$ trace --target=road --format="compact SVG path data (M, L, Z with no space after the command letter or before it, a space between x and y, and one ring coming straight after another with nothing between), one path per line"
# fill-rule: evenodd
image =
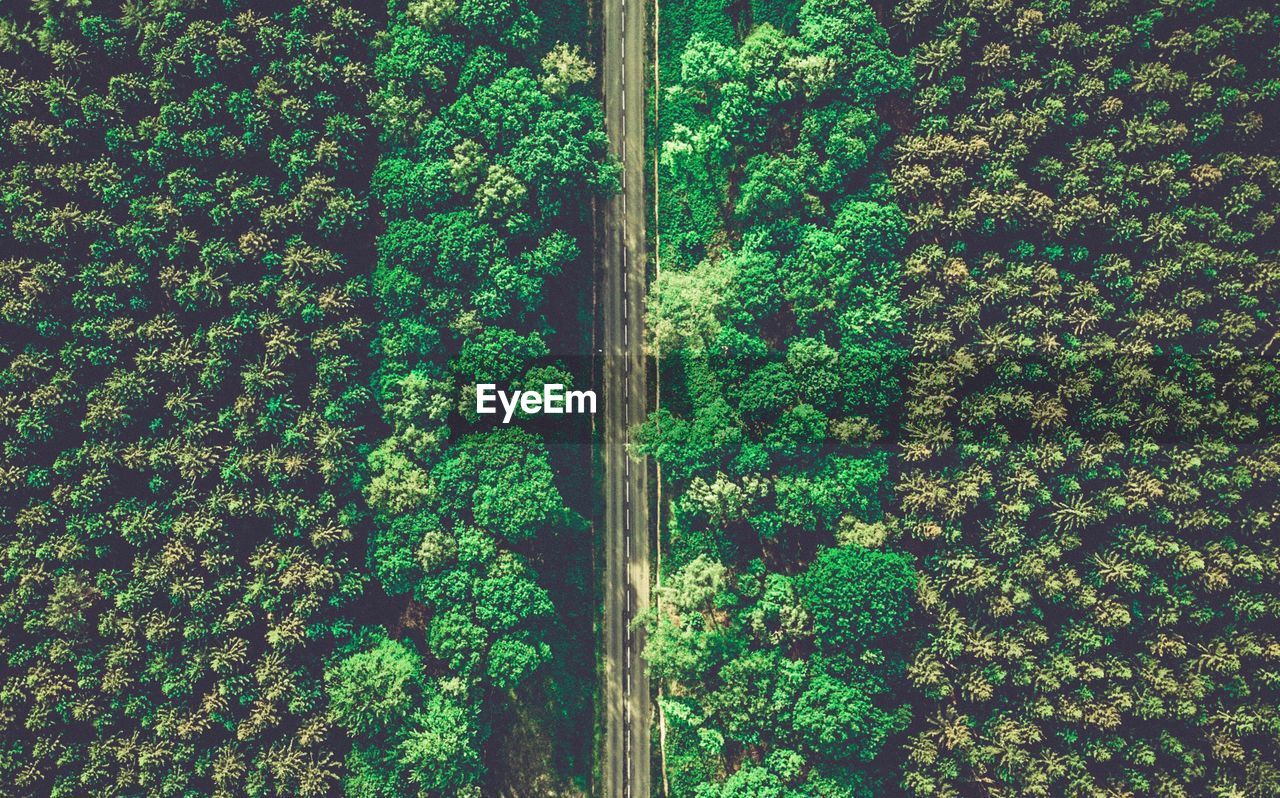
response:
M643 631L630 629L630 620L649 603L650 562L647 462L628 456L629 429L646 416L648 398L644 340L645 254L644 134L645 66L645 0L603 0L603 82L605 119L612 155L622 164L622 190L605 207L604 242L599 307L603 307L604 390L603 395L606 550L604 691L606 732L601 773L603 798L650 798L650 725L652 706L648 679L641 662Z

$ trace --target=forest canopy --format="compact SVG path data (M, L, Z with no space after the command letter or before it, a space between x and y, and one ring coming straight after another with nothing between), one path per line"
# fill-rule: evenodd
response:
M1261 798L1280 794L1280 369L1280 134L1280 14L1257 0L666 0L647 65L645 337L652 412L631 414L633 467L655 466L656 600L634 619L654 688L654 787L670 798ZM0 796L471 798L492 795L586 796L599 789L603 682L601 427L574 419L575 447L531 425L486 423L474 413L475 386L589 388L602 374L598 273L619 178L603 116L603 5L573 0L75 0L31 0L0 8Z
M679 79L663 88L664 137L659 146L663 270L650 292L648 324L662 367L663 405L643 426L638 441L655 458L673 495L661 542L667 551L657 606L648 618L647 661L667 692L659 699L665 731L665 767L674 796L873 796L893 784L892 768L880 755L906 729L912 711L903 699L907 627L917 575L908 556L879 547L891 522L886 412L899 401L904 363L898 256L908 230L889 183L884 143L889 127L876 115L876 101L910 91L910 63L890 50L887 33L865 4L809 0L799 5L791 32L763 22L739 40L729 28L692 32L679 55Z

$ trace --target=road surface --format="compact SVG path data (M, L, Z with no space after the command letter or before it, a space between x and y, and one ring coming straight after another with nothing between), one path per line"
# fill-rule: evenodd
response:
M604 395L605 545L606 549L604 694L606 731L602 775L602 798L650 798L650 699L648 678L641 663L643 632L630 630L630 622L649 602L648 463L628 456L628 431L646 416L648 391L644 350L645 242L644 145L645 55L645 0L603 0L603 80L605 118L612 156L622 164L622 190L605 207L604 242L599 307L603 308Z

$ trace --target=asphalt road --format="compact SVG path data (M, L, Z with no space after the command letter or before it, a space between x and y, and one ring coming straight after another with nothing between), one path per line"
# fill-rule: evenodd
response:
M613 156L622 164L622 191L606 206L600 304L603 311L604 387L603 391L606 549L604 700L607 708L602 775L602 798L650 798L650 731L652 707L648 678L642 665L643 631L630 629L630 622L649 602L650 553L647 462L628 456L629 429L644 419L648 405L647 377L644 350L645 245L644 143L645 55L645 0L603 0L604 61L602 71L606 127Z

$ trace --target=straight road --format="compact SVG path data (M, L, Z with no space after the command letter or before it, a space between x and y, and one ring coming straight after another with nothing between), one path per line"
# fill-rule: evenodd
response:
M630 621L649 604L650 562L647 461L632 458L627 450L630 428L644 419L648 405L647 376L644 352L645 242L644 146L645 53L645 0L603 0L604 45L603 78L605 118L612 156L622 164L622 191L606 205L600 306L603 310L604 394L605 544L606 548L604 697L606 729L602 768L602 798L650 798L650 726L652 707L647 676L642 663L643 631L630 629Z

